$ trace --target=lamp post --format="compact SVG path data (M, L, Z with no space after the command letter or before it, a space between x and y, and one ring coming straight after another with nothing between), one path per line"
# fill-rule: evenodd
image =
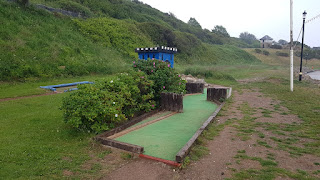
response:
M301 81L302 77L302 73L303 75L302 70L302 65L303 53L304 39L304 33L305 23L306 15L307 15L306 11L304 11L303 16L303 25L302 38L301 53L300 69L299 77L299 81Z

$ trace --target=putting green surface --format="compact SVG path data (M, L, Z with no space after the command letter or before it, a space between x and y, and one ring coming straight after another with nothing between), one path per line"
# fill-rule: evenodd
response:
M206 94L202 94L198 95L193 95L184 97L183 106L184 106L183 113L178 113L172 116L157 122L141 128L114 139L119 141L137 145L144 147L144 154L151 156L169 160L175 161L175 156L179 151L191 138L195 133L216 109L218 106L212 102L206 101Z

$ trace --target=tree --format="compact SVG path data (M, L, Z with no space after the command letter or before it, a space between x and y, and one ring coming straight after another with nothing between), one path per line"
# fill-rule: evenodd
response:
M287 45L289 43L285 40L281 39L277 42L281 45Z
M249 44L253 44L252 43L257 40L255 36L254 35L247 32L244 32L240 34L239 38Z
M226 37L230 37L230 36L225 27L217 25L216 25L212 31L213 32L217 34L219 34Z
M199 23L196 19L191 17L188 22L188 24L192 26L197 28L201 28L202 29L201 25Z

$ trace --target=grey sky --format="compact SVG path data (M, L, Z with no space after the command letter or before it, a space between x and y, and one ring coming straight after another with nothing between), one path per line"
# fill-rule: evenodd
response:
M196 18L203 28L213 29L215 25L221 25L225 27L231 36L235 37L239 37L239 34L246 31L255 35L259 39L265 35L269 35L275 40L284 39L289 41L290 23L290 0L140 0L163 12L171 12L184 22L188 21L190 17ZM320 14L320 0L293 0L294 6L294 40L296 40L302 26L302 14L305 9L307 12L307 20ZM313 47L320 47L320 18L317 19L306 24L305 39L305 43ZM298 40L301 41L301 36Z

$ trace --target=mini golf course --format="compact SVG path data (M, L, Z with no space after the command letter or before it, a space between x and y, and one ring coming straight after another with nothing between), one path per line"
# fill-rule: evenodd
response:
M208 94L204 93L205 94L200 94L185 96L183 100L183 113L178 113L166 118L156 122L130 132L119 137L115 138L115 140L122 142L136 145L144 147L144 152L143 154L154 157L172 161L175 161L176 155L180 149L184 147L186 143L190 140L197 131L210 116L214 113L218 106L212 102L206 100ZM140 123L141 124L148 122L156 118L154 117L150 117ZM164 114L167 115L168 113Z

